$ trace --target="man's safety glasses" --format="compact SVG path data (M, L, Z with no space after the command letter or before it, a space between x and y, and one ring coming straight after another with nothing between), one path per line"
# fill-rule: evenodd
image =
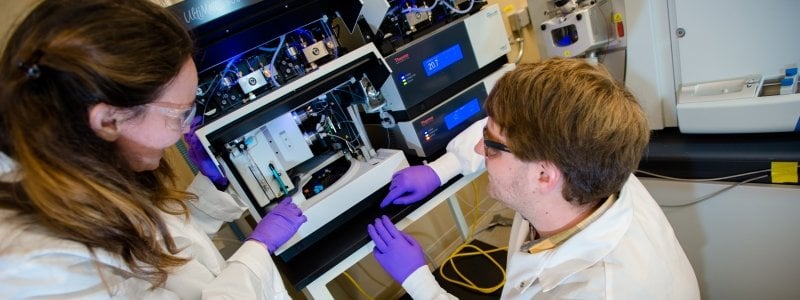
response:
M483 141L484 149L484 153L486 157L490 157L495 156L502 152L512 153L510 148L502 143L491 140L486 137L487 128L484 128Z

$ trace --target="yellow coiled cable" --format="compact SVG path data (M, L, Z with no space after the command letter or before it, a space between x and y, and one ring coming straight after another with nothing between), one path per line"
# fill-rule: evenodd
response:
M473 222L469 229L467 239L456 249L450 255L439 269L439 273L442 278L454 284L476 291L487 294L492 293L503 287L506 281L506 274L503 266L488 254L500 251L507 250L507 246L489 250L484 250L470 244L475 227L477 224L477 217L479 205L478 196L478 188L474 181L472 183L475 201L475 205L473 209ZM474 255L483 255L493 263L500 271L502 275L502 281L495 286L487 287L479 287L460 272L456 266L453 258L471 256ZM460 280L450 278L444 274L443 270L446 263L450 263L453 269L459 276ZM467 248L471 248L476 250L472 252L458 253Z

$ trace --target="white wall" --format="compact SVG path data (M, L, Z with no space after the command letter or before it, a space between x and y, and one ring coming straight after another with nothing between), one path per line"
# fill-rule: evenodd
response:
M789 185L743 184L698 204L677 208L663 208L694 268L699 281L702 299L800 299L800 216L800 187ZM643 183L662 206L688 203L732 184L728 183L690 183L641 178Z

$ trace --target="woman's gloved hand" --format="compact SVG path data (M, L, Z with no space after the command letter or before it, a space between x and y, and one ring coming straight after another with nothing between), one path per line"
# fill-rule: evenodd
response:
M416 165L400 170L393 175L389 192L385 198L381 202L380 207L383 208L391 204L398 204L407 205L421 200L431 193L441 185L440 179L431 167L424 165Z
M375 245L373 255L386 272L390 274L398 283L402 284L408 276L421 267L426 265L424 253L421 247L413 237L397 229L388 217L384 215L380 218L375 220L375 224L368 224L368 233L372 239Z
M253 231L248 239L258 241L265 245L270 253L272 253L292 237L297 231L301 225L307 221L307 217L303 213L301 209L293 203L291 197L286 197L277 205L261 220Z
M211 180L218 190L225 190L229 184L228 180L218 169L210 157L204 149L203 146L195 134L195 130L203 123L203 116L196 116L192 121L189 132L184 133L184 140L187 144L188 156L191 162L198 168L200 172Z

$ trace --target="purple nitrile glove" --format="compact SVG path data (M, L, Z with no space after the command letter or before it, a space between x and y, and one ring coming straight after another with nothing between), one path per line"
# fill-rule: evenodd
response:
M426 165L413 166L400 170L393 175L388 194L381 202L380 207L383 208L390 204L410 204L421 200L427 196L441 185L439 177L432 168Z
M265 245L270 253L272 253L292 237L297 231L301 225L307 221L307 217L303 214L302 210L293 203L291 197L286 197L267 214L258 224L251 234L248 239L256 240Z
M413 237L397 229L388 217L384 215L380 218L375 220L375 224L368 224L368 233L372 239L375 245L373 255L386 272L390 274L398 283L402 284L408 276L420 267L426 265L424 253L421 247Z
M210 157L204 149L202 144L197 137L195 133L196 128L203 123L203 116L196 116L192 121L189 132L184 133L184 140L187 144L188 156L190 160L199 170L202 174L209 178L216 187L220 190L226 189L229 183L227 178L220 172Z

